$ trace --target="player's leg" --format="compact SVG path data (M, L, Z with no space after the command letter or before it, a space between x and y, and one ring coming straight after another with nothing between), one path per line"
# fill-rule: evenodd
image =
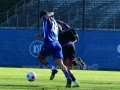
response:
M52 65L45 57L40 54L38 54L38 60L48 68L52 70L53 70L56 68L53 66Z
M73 66L76 67L74 66L79 65L83 68L81 69L86 69L86 65L85 64L80 57L78 57L73 61Z
M79 65L83 68L81 69L86 69L85 63L84 63L80 57L75 58L75 56L76 52L75 45L74 44L70 44L69 49L69 55L70 53L69 58L70 56L72 61L73 61L72 64L72 68L73 68L77 65ZM74 58L72 58L73 56ZM73 60L73 59L74 59L75 60Z
M46 49L48 48L45 48L44 44L43 47L39 53L38 56L38 60L48 68L52 70L52 71L51 75L50 80L53 80L55 76L55 75L58 71L57 70L45 57L50 55L51 52L49 52L51 51ZM44 48L44 49L43 50L43 48ZM52 75L53 75L53 76L52 77Z
M79 83L70 69L74 68L73 67L72 60L65 60L63 61L66 66L68 69L68 71L72 80L74 84L73 87L79 87L80 86Z
M62 57L63 59L62 49L61 45L58 43L56 43L56 50L53 55L53 56L55 59L56 63L61 69L65 75L65 76L67 80L66 88L67 87L71 87L71 80L70 75L67 68L63 63Z
M79 83L72 72L69 70L72 69L76 66L73 65L73 62L75 58L75 52L76 54L75 49L75 48L74 44L70 44L68 48L68 53L67 51L68 55L68 58L70 58L66 61L69 61L68 65L69 71L71 78L74 83L73 87L79 87L80 86Z
M79 87L79 83L76 79L72 72L69 70L72 69L74 67L72 63L75 57L75 54L74 49L70 50L71 49L71 45L67 45L63 47L62 46L63 56L64 57L63 61L65 65L68 69L68 71L72 80L74 83L75 86L76 84L76 87ZM72 60L69 60L70 56Z
M72 72L71 69L73 69L74 65L73 64L73 60L75 59L69 59L69 70L70 76L74 84L73 87L79 87L80 86L78 81L77 80L75 76Z
M57 64L63 72L64 73L67 80L66 88L67 87L71 87L71 78L69 72L67 68L63 63L63 60L58 58L55 58L55 60Z

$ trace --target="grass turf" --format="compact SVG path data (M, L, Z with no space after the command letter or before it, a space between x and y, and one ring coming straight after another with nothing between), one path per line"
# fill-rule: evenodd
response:
M65 76L64 75L60 69L56 76L54 80L49 80L49 79L51 72L50 70L46 69L42 69L24 68L5 68L1 67L0 70L0 90L120 90L120 72L118 71L101 71L83 70L72 70L72 71L76 77L80 84L80 87L76 88L65 88L66 82ZM36 73L37 77L37 79L35 81L31 82L27 81L26 76L26 75L28 71L34 71Z

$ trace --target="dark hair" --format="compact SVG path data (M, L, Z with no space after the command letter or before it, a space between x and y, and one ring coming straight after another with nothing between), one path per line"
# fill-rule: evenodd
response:
M40 18L42 18L42 16L48 14L48 11L46 10L42 10L40 14Z

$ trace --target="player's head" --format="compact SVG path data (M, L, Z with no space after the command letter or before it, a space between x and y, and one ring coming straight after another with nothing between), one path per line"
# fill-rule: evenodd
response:
M40 18L42 18L42 16L48 14L48 11L46 10L42 10L40 14Z

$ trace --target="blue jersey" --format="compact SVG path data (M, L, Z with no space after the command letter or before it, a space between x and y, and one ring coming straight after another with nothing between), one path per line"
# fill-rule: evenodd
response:
M46 18L46 15L45 15L41 18L43 18L43 22L44 36L44 44L40 52L39 52L41 55L47 57L45 56L50 56L51 55L55 58L61 58L62 60L63 57L62 52L62 48L59 42L58 41L58 26L56 20L52 17L50 17L48 21Z
M46 16L45 14L42 18L43 18L43 22L44 36L44 42L49 42L58 40L58 26L56 20L52 17L50 17L47 21Z

